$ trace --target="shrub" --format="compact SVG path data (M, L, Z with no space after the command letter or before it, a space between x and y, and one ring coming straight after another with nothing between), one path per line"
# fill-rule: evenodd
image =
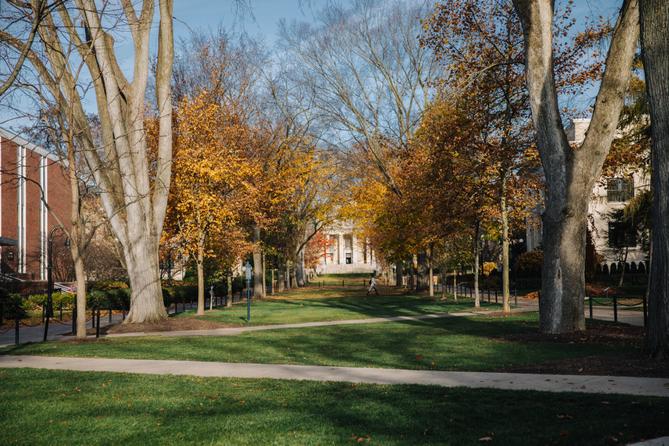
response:
M533 251L525 252L519 255L514 266L514 271L517 276L522 277L540 277L543 263L543 251L539 250L535 250Z

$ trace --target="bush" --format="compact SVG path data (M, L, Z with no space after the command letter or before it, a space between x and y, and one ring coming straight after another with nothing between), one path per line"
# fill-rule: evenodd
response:
M543 251L539 250L535 250L533 251L525 252L519 255L514 266L514 272L519 277L540 277L543 263Z

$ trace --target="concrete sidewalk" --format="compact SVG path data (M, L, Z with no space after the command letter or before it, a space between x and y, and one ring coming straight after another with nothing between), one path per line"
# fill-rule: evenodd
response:
M101 338L106 337L110 338L123 337L155 336L168 337L209 336L230 336L248 332L271 330L321 327L341 325L373 324L377 323L411 321L415 321L455 317L463 317L481 315L497 312L500 310L484 310L480 311L467 311L447 313L435 313L412 316L394 316L370 318L311 322L267 325L247 326L213 329L197 330L181 330L157 332L141 332L123 333L100 335ZM512 313L532 312L537 310L530 308L517 308L512 310ZM63 336L58 340L71 340L72 336Z
M232 363L192 361L116 359L28 356L6 356L0 356L0 368L31 368L82 371L113 372L164 375L181 375L207 377L256 378L384 384L404 384L435 385L445 387L491 388L495 389L614 394L669 397L669 378L653 378L504 373L480 372L457 372L370 368L336 367L274 364Z

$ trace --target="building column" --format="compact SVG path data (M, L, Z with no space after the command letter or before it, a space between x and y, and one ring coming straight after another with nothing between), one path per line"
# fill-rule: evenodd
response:
M356 257L355 251L356 252L357 241L355 236L352 232L351 237L351 264L354 264L356 260L355 261Z
M337 242L338 260L337 264L342 264L344 257L344 239L343 234L339 233L337 236L338 244Z

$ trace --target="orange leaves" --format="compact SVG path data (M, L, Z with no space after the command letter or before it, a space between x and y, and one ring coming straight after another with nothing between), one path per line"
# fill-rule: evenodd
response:
M166 223L167 238L190 256L205 244L210 256L217 256L223 238L227 248L243 246L244 233L238 227L243 214L255 204L256 196L251 180L258 174L257 163L252 162L248 155L254 144L254 133L234 111L214 102L206 91L191 100L185 99L180 103L176 115L175 143L173 163L173 176ZM237 257L239 252L229 253Z

